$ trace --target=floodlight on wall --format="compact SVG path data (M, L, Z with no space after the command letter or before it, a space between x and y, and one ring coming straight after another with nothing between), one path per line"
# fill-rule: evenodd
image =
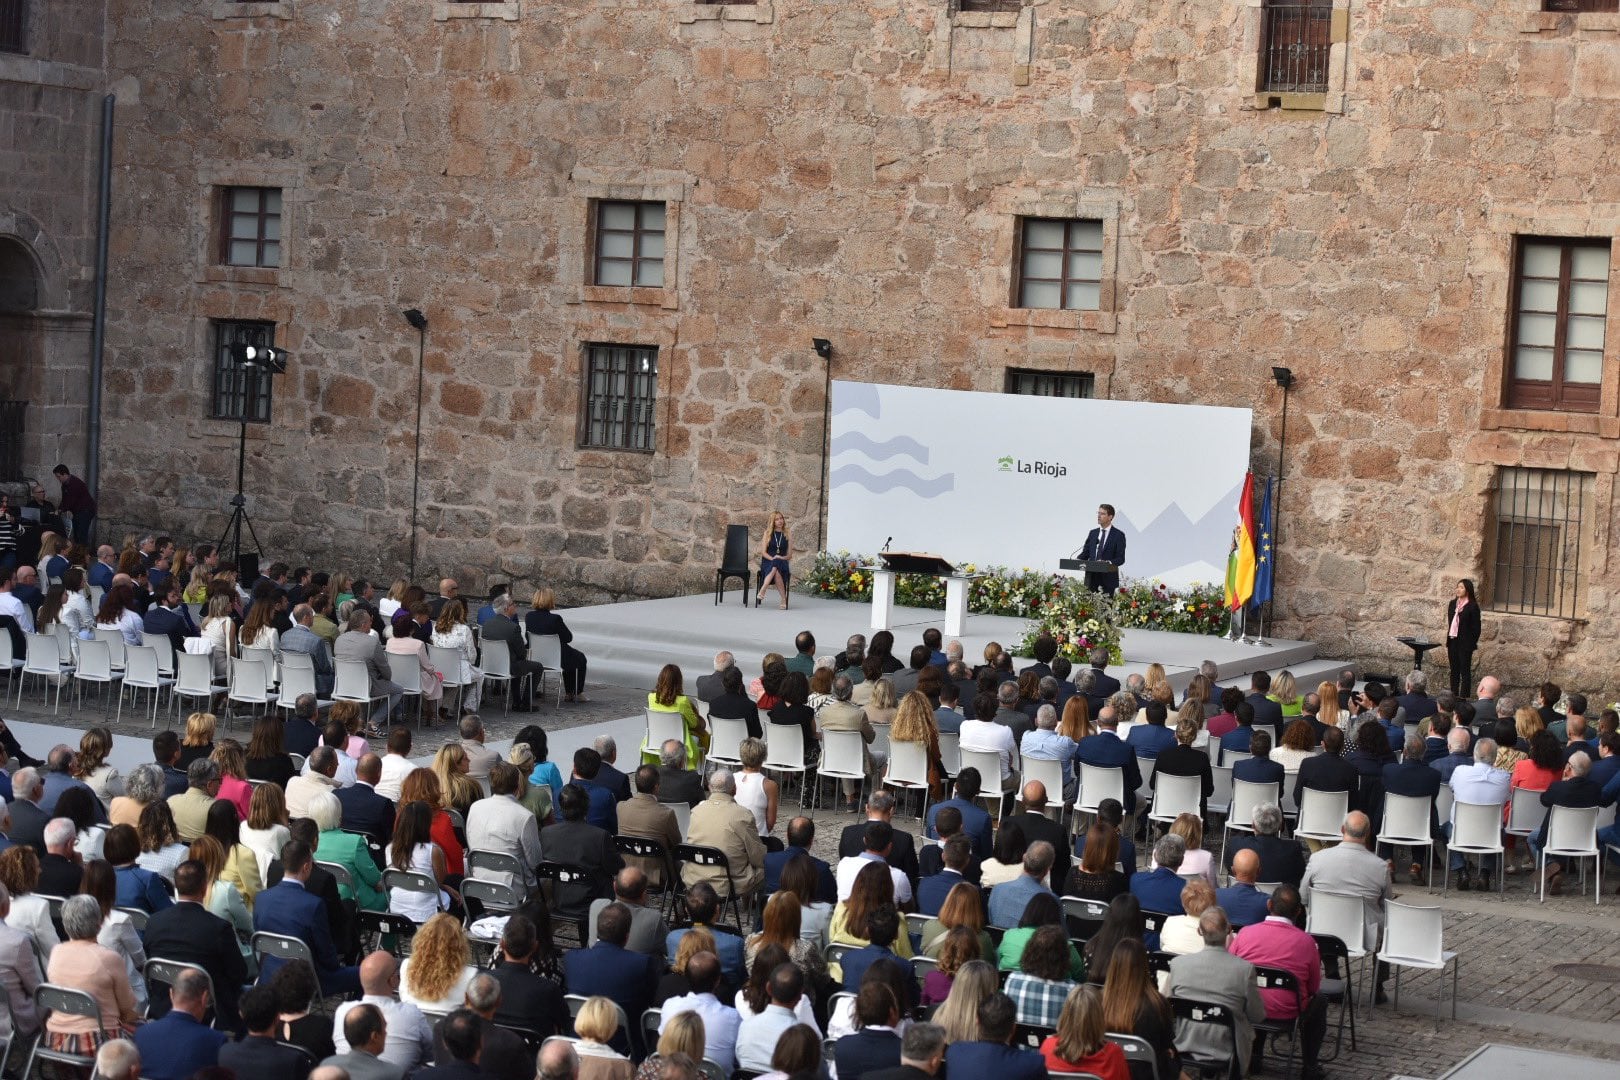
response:
M1293 385L1293 374L1290 368L1279 366L1273 366L1271 370L1273 379L1279 387L1286 391Z
M425 331L428 325L426 317L419 309L411 308L403 311L402 313L411 326L421 332Z
M833 348L829 339L821 338L812 338L813 349L824 360L830 360L832 355Z
M264 370L274 374L282 374L286 372L289 355L286 350L271 346L260 346L236 343L229 346L231 358L238 366Z
M824 533L830 428L830 395L832 344L828 338L814 337L812 343L814 351L824 362L824 406L820 496L818 500L818 516L817 549L824 547L825 537Z

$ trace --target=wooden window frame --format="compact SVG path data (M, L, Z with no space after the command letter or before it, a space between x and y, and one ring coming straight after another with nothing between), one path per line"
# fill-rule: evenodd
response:
M1613 272L1613 249L1610 239L1598 237L1569 237L1523 234L1515 237L1509 291L1508 325L1503 357L1503 403L1506 408L1595 414L1601 407L1603 383L1564 383L1565 357L1572 256L1575 248L1602 248L1609 252L1611 277ZM1515 376L1525 253L1531 243L1559 246L1561 250L1554 338L1552 380L1522 380ZM1606 367L1609 342L1605 333L1604 362Z
M1613 13L1620 12L1620 0L1543 0L1541 10L1545 12L1568 13Z
M284 232L280 227L284 215L285 199L284 189L278 187L243 185L231 185L222 188L219 222L219 262L226 266L272 269L280 269L284 262ZM239 218L252 218L255 222L255 258L252 263L236 262L231 258L233 222ZM252 212L238 211L234 208L235 194L245 191L257 193L258 209ZM273 216L278 224L278 237L272 240L266 236L266 224ZM265 207L268 197L273 191L281 201L281 207L272 213ZM265 262L265 247L273 242L278 250L275 263ZM237 242L245 242L247 238L237 238Z
M607 341L591 341L582 345L580 408L576 447L582 450L610 450L649 454L657 452L658 361L660 350L659 346ZM624 395L606 394L606 402L623 401L627 410L633 410L638 399L638 389L645 389L640 398L644 404L644 420L637 422L629 414L621 421L622 435L615 441L593 439L592 432L594 405L598 398L593 392L593 376L597 373L599 358L607 361L607 375L613 375L613 353L623 353L626 360L646 359L651 361L650 369L644 372L625 371L630 382ZM642 379L640 387L634 383Z
M1103 310L1103 284L1107 277L1107 267L1104 257L1107 241L1105 223L1099 218L1080 217L1064 218L1036 215L1021 215L1016 230L1010 307L1021 310L1086 312ZM1024 277L1023 255L1030 250L1057 253L1061 256L1062 270L1059 279ZM1027 243L1028 227L1031 223L1050 223L1064 225L1063 248L1031 248ZM1055 307L1025 304L1024 287L1026 281L1058 285L1060 304ZM1097 254L1099 261L1098 279L1094 280L1068 277L1068 265L1070 254ZM1098 302L1096 307L1073 307L1066 304L1070 284L1095 285L1098 291ZM1073 247L1072 242L1074 227L1083 225L1098 227L1102 234L1097 249Z
M270 423L274 376L262 369L247 369L234 365L229 358L229 346L234 343L274 345L277 323L261 320L216 319L211 321L209 338L212 351L210 413L212 419L251 423ZM229 406L235 406L237 411L230 411Z
M669 215L667 203L657 200L597 199L593 208L592 223L592 286L601 288L648 289L660 289L665 287L667 266ZM604 223L605 214L609 207L630 206L635 220L631 229L608 229ZM603 254L603 238L608 235L629 235L632 240L632 252L628 259L621 256L607 256ZM630 269L630 282L622 284L608 284L601 281L604 263L623 263L627 261ZM642 216L644 209L651 206L658 206L664 210L664 226L661 230L643 229ZM643 237L656 234L664 239L664 253L656 257L641 255ZM638 283L638 278L643 262L658 262L660 269L660 282L655 285Z
M1061 397L1073 399L1091 399L1095 398L1096 376L1092 371L1055 371L1021 368L1007 368L1005 374L1004 393L1026 396L1038 396ZM1019 380L1025 378L1060 380L1072 382L1079 388L1085 389L1085 393L1078 395L1021 391L1018 387Z
M967 13L1018 13L1025 5L1023 0L957 0L956 11Z

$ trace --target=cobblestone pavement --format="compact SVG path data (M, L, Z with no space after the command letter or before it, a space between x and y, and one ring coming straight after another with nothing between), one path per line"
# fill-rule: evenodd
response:
M1400 1008L1363 1006L1358 1012L1358 1052L1345 1051L1324 1069L1333 1080L1403 1076L1436 1078L1484 1043L1502 1043L1620 1060L1620 995L1613 991L1620 978L1620 898L1613 893L1620 874L1611 876L1601 906L1594 906L1590 881L1584 895L1577 895L1573 874L1566 878L1566 895L1537 903L1530 876L1509 876L1505 898L1493 891L1441 894L1400 881L1396 890L1405 897L1445 908L1445 947L1461 955L1457 1021L1450 1018L1450 981L1431 973L1402 975ZM524 724L534 722L553 732L637 716L645 700L646 689L590 686L590 702L561 705L542 703L534 713L503 716L499 708L482 712L491 741L508 739ZM95 702L78 714L66 702L56 717L31 688L18 708L8 694L0 716L62 727L64 742L77 743L76 731L105 722L121 735L143 736L152 730L146 715L126 705L122 723L112 725ZM833 861L839 832L857 816L823 809L811 814L817 823L816 854ZM419 734L415 753L427 755L452 736L453 725L443 724ZM1572 973L1555 970L1561 965L1612 963L1612 969ZM913 803L911 815L896 817L897 826L921 833ZM1264 1075L1281 1077L1284 1063L1272 1052ZM798 808L796 783L783 808L783 820ZM1435 1021L1435 998L1444 990L1442 1020ZM237 722L231 733L245 736L246 722ZM825 786L824 801L830 800L831 785Z

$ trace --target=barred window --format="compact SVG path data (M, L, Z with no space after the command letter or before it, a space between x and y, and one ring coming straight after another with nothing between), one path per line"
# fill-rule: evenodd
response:
M658 350L654 347L592 344L586 348L586 390L580 444L587 447L651 451L655 449L655 417Z
M1516 246L1506 402L1509 407L1594 412L1600 407L1607 314L1607 287L1610 270L1610 241L1604 240L1520 237Z
M1075 398L1090 398L1094 396L1094 375L1088 372L1064 373L1017 369L1007 369L1005 391L1010 394Z
M1262 13L1261 52L1259 59L1259 90L1263 92L1286 93L1325 93L1328 89L1328 77L1331 48L1332 0L1306 0L1306 2L1264 3Z
M663 263L664 259L666 206L658 201L631 202L603 200L597 203L595 266L594 284L600 286L662 287L664 283Z
M958 10L962 12L1019 12L1023 5L1023 0L959 0Z
M271 322L220 320L212 323L213 375L213 417L250 422L269 422L273 375L262 368L245 368L237 364L231 356L231 345L274 346L276 324Z
M1575 619L1580 609L1582 572L1590 557L1585 515L1592 502L1594 474L1518 467L1504 467L1498 472L1492 492L1490 550L1489 606L1500 611Z
M1543 0L1542 10L1552 12L1609 13L1620 11L1620 0Z
M281 229L282 191L278 188L236 186L223 189L223 204L221 216L221 260L225 265L275 268L281 265Z
M26 0L0 0L0 52L27 53L27 39L28 5Z
M1016 306L1022 308L1097 310L1100 306L1103 228L1100 219L1023 218L1021 223Z

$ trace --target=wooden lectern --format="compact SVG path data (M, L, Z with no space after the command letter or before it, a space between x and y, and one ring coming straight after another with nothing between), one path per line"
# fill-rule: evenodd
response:
M867 568L873 575L873 590L871 630L889 630L894 608L895 579L897 574L919 574L940 577L946 581L946 603L943 634L958 637L964 635L967 610L967 588L972 576L957 573L953 565L937 554L914 552L881 552L877 557L877 565Z

